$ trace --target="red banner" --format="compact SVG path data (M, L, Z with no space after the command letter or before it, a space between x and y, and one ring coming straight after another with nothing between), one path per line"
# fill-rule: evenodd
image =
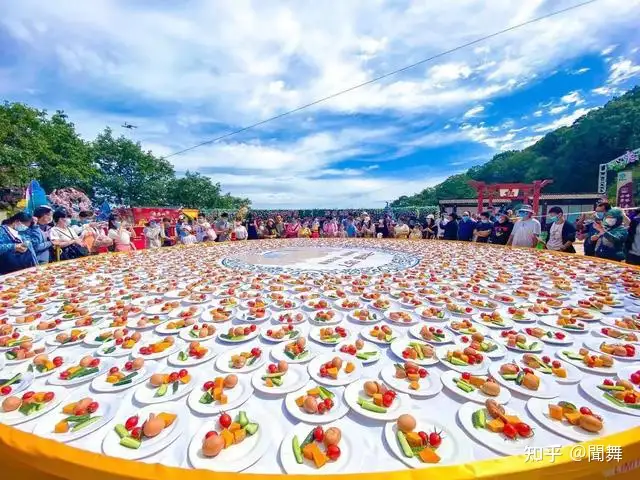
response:
M173 224L181 213L181 209L159 208L130 208L134 221L134 225L142 225L149 221L149 219L156 219L161 220L166 217L170 219Z

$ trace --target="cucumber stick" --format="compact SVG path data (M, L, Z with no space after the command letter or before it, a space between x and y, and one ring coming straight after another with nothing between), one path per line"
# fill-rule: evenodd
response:
M101 416L97 416L85 420L85 421L77 423L76 425L72 427L71 431L74 432L78 431L96 422L102 418Z
M403 432L399 431L398 430L397 435L398 442L403 453L405 457L410 458L414 457L414 454Z
M361 398L359 398L357 403L365 410L367 410L376 413L386 413L387 409L383 407L381 407L373 403Z
M298 438L295 434L292 440L292 447L295 458L297 463L299 464L303 464L303 460L302 451L299 442Z

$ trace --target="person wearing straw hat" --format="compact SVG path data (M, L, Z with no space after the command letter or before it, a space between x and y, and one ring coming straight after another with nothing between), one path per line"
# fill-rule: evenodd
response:
M537 245L541 231L541 225L539 221L533 217L533 210L531 205L523 204L518 211L519 221L515 223L511 234L507 243L508 246L524 247L534 247Z

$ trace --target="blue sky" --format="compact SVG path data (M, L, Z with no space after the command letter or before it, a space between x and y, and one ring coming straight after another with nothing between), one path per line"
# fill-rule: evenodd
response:
M64 108L85 138L92 138L107 125L162 156L285 111L482 36L579 2L560 0L510 0L438 2L420 0L279 1L275 0L157 1L94 0L22 1L4 3L0 27L0 97L52 110ZM601 0L593 4L500 36L314 107L220 142L171 158L177 172L198 171L221 183L225 191L251 198L255 207L383 207L384 201L415 192L487 160L500 151L526 147L554 128L571 124L577 118L638 83L640 76L640 0ZM119 127L125 121L140 126L132 133Z

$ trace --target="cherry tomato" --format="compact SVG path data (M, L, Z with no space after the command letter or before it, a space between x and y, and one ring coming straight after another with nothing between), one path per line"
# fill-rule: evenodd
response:
M109 368L109 374L112 375L118 372L119 370L120 369L116 366Z
M470 380L471 376L472 375L468 372L464 372L463 374L462 372L462 379L466 381Z
M418 433L422 441L423 446L424 445L427 445L429 442L429 437L427 433L423 431L418 432Z
M221 427L223 428L227 428L231 425L232 421L232 420L231 416L225 413L220 416L219 421Z
M636 398L634 394L633 393L629 393L624 396L624 403L631 404L635 404L636 402Z
M89 404L87 408L88 413L94 413L98 410L99 406L98 402L93 402Z
M387 408L391 406L393 402L394 398L393 395L391 395L387 393L386 392L383 396L382 400L383 406Z
M141 439L142 435L142 428L140 427L136 427L131 430L131 436L135 439Z
M421 379L422 378L426 378L428 374L427 370L423 368L420 368L418 372Z
M439 447L442 442L442 438L439 432L434 431L429 434L429 443L432 447L436 448Z
M319 426L315 428L313 433L315 441L320 442L322 442L324 439L324 432L321 426Z
M178 374L179 378L183 378L187 376L188 375L188 371L185 369L181 369Z
M12 390L11 386L2 386L4 387L0 388L0 395L6 395L10 394Z
M53 392L46 392L44 396L44 401L47 402L48 402L54 399L55 395L55 393Z
M205 439L207 439L213 436L218 436L218 433L215 431L210 431L205 434Z
M325 405L322 402L317 405L317 409L319 414L324 414L326 411L327 410Z
M581 407L579 410L582 415L593 415L592 411L587 407Z
M131 417L126 420L125 424L125 428L129 431L130 431L135 427L137 426L139 419L140 418L136 415Z
M62 365L63 364L63 360L62 357L58 356L51 360L56 368Z
M129 361L128 360L125 364L124 369L127 371L129 371L133 369L133 362Z
M334 405L332 399L328 398L325 398L323 402L327 410L330 410Z
M96 358L95 358L91 361L90 366L91 367L97 367L100 363L100 359Z
M631 373L630 380L634 385L640 385L640 373L636 372L632 374Z
M504 427L502 432L507 438L511 439L515 439L518 433L516 427L511 424L507 423Z
M178 380L179 377L177 372L172 372L169 376L169 383L172 383Z
M332 461L336 461L340 456L341 452L339 447L336 445L329 445L326 450L326 454Z
M203 390L207 391L213 388L214 388L215 385L213 381L207 381L203 386Z
M531 428L528 424L524 423L519 423L515 425L517 433L521 436L526 438L531 436L532 432Z

